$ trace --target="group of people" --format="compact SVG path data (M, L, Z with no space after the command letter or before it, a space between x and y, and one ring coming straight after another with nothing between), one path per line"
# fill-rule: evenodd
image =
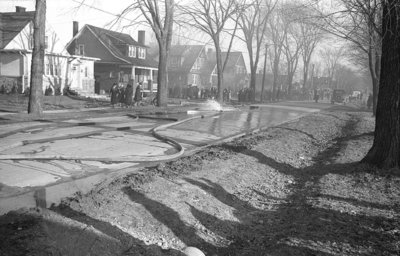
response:
M255 93L253 89L251 88L247 88L247 87L239 90L238 95L238 101L241 102L248 102L254 99Z
M187 87L182 87L177 85L170 88L169 87L168 96L172 98L194 99L212 99L217 97L217 88L215 87L205 88L201 88L201 89L197 86L188 85Z
M141 85L141 83L138 84L134 93L133 85L132 85L128 83L125 88L122 84L120 86L116 83L114 83L111 88L110 91L110 98L112 107L118 106L122 107L125 106L126 108L130 108L134 105L139 105L142 100Z

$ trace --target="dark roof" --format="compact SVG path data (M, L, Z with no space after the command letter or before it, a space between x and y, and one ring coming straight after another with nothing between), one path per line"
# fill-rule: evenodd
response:
M236 64L239 60L242 55L242 52L230 52L229 55L228 60L225 68L225 72L227 69L234 68ZM215 52L213 52L212 58L208 59L208 63L204 69L203 72L205 74L211 74L213 71L216 65L216 61ZM222 61L222 65L224 64L225 60L227 57L227 52L223 52L221 53Z
M2 49L8 45L25 27L28 23L34 20L34 16L35 12L31 11L29 12L14 12L0 13L0 49Z
M96 35L105 40L106 40L110 39L116 41L115 40L128 45L133 45L137 46L146 47L145 45L141 44L133 39L130 35L105 29L103 28L96 27L92 25L85 25L92 29L92 31L96 33Z
M179 56L183 58L183 62L181 66L176 68L169 67L169 71L173 71L188 72L191 70L196 60L205 46L203 45L172 45L170 51L170 57L177 56Z
M226 65L226 69L233 68L239 60L242 55L242 52L230 52L229 55L228 60ZM227 58L227 54L226 52L222 52L222 63L224 63L226 58Z
M134 65L148 67L154 67L154 68L158 67L158 63L152 60L146 56L146 59L132 58L128 57L119 50L118 45L132 45L147 48L147 46L139 43L133 39L130 35L101 28L90 25L85 25L89 30L93 32L96 36L109 50L115 57L116 55L118 59L123 60Z

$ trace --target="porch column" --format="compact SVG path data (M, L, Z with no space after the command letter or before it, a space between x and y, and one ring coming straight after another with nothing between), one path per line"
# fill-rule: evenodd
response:
M135 85L138 81L135 80L135 68L137 67L133 66L132 69L131 76L133 81L133 85L131 85L135 87Z
M153 69L150 69L150 80L153 81Z

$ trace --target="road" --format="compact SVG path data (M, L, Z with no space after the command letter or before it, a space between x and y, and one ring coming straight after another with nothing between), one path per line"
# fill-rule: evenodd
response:
M126 112L109 116L95 115L89 118L80 118L58 121L38 121L14 123L1 125L0 138L0 214L24 206L48 206L52 203L57 203L61 198L69 196L78 191L87 192L96 184L113 174L131 170L147 164L177 158L186 152L196 148L244 134L251 131L280 124L329 106L325 104L312 104L306 107L295 105L254 105L248 109L239 111L232 109L221 112L200 107L186 114L178 114L163 118L139 118Z

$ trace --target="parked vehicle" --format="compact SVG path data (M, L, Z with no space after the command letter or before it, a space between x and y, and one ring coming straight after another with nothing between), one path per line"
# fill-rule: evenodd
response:
M337 89L333 90L333 91L331 99L331 103L334 104L335 102L339 103L343 103L345 98L345 90L340 89Z

